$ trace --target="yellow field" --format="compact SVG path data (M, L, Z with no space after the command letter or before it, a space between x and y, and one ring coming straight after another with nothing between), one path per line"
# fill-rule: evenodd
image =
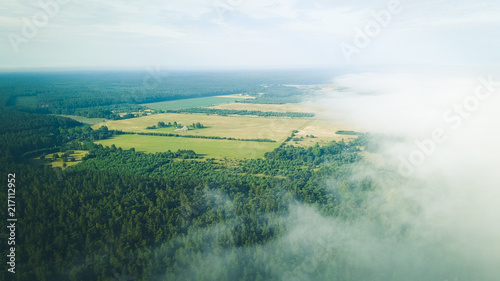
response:
M213 136L240 139L270 139L276 141L275 143L263 142L254 142L230 140L217 140L159 136L131 135L120 135L114 138L96 142L108 146L115 145L124 149L134 148L138 151L150 152L150 153L181 149L190 149L209 158L222 158L245 159L263 157L264 153L277 147L287 139L295 129L299 132L294 134L296 139L286 143L296 146L311 146L317 143L323 144L333 140L338 141L343 140L347 142L356 138L358 136L346 135L338 135L334 132L341 130L354 130L350 127L340 125L336 122L319 117L307 118L266 117L250 116L225 116L201 114L188 114L166 113L150 115L142 117L122 120L110 121L93 125L92 129L99 129L103 124L111 130L120 130L126 132L170 133L182 135ZM315 112L303 104L266 105L257 104L233 103L214 106L213 108L286 112ZM199 122L203 124L206 128L184 131L175 131L174 127L155 129L146 129L146 127L156 125L160 121L167 123L177 122L183 126Z
M318 142L321 144L332 141L332 140L339 141L343 140L347 142L357 138L357 136L353 135L339 135L334 132L341 130L351 130L347 127L326 120L314 119L305 126L297 131L299 132L295 134L295 137L304 137L304 139L300 141L293 141L288 142L288 144L304 146L311 146ZM315 138L307 138L306 135L313 135Z
M243 139L270 139L281 143L290 135L293 130L300 130L307 126L313 119L311 118L289 118L267 117L245 116L224 116L200 114L179 114L168 113L164 114L158 114L125 120L109 121L92 126L93 129L97 129L103 125L107 126L111 130L119 130L129 132L145 132L168 133L175 133L181 135L190 135L229 137ZM145 127L155 125L160 121L167 122L177 122L183 125L189 125L193 123L200 122L207 128L192 130L186 132L176 131L172 128L164 128L152 130Z

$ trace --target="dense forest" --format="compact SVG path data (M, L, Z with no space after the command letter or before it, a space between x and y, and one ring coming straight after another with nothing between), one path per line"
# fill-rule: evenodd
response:
M120 133L103 127L97 131L71 119L57 116L23 112L3 107L0 116L3 124L9 124L0 128L2 176L15 172L17 179L18 222L17 247L17 280L112 280L122 269L138 280L162 279L171 280L187 279L198 280L231 279L236 276L241 280L274 279L276 272L255 270L259 265L246 262L252 254L262 262L280 253L247 253L242 257L234 251L262 246L287 232L289 228L281 221L296 201L315 206L324 214L345 219L357 215L361 196L354 200L352 194L376 187L370 180L349 181L350 166L360 162L356 147L342 142L306 148L282 146L266 154L264 159L248 160L229 160L197 159L196 151L183 151L149 154L113 147L109 148L93 144L94 140L104 139ZM82 163L64 170L31 164L31 157L51 152L76 150L88 150ZM207 245L211 254L223 256L232 251L234 262L231 269L210 276L198 271L192 262L207 253ZM345 179L340 194L330 194L323 183L325 175L334 173ZM5 217L6 208L1 208L0 216ZM0 200L6 201L6 193L1 193ZM7 251L3 243L2 254ZM214 227L218 234L214 236Z
M122 95L106 94L106 89L95 90L95 83L105 83L96 76L88 76L87 86L76 84L75 99L64 100L70 94L69 86L56 79L50 84L42 75L33 77L29 83L45 85L34 91L18 86L19 81L4 83L0 97L0 164L0 175L6 180L9 174L15 174L16 199L16 272L14 280L150 280L404 280L405 260L394 257L395 266L377 270L378 262L362 262L352 254L352 246L345 241L344 235L360 235L355 230L358 221L370 226L370 231L382 239L388 237L404 242L411 234L412 224L392 225L387 212L371 207L373 193L381 187L373 174L388 181L400 182L404 180L389 171L375 167L360 156L360 147L376 152L383 136L362 134L353 142L333 141L308 147L297 147L283 143L260 159L239 160L206 158L192 150L181 150L150 154L114 147L104 147L93 142L125 133L102 127L95 129L68 118L49 114L40 114L43 110L14 105L13 98L32 95L47 103L46 113L72 109L79 110L93 106L100 112L104 106L114 107L157 98L156 94L139 95L133 101L131 88ZM73 150L88 152L80 163L61 169L42 164L51 161L34 159L57 151L66 156ZM420 269L409 280L443 280L442 278L422 279L426 272ZM95 91L101 98L85 100L86 87ZM3 266L0 280L10 280L14 276ZM200 82L197 87L207 89L206 94L218 90L214 81L212 88ZM402 214L413 211L413 205L409 202L399 210ZM1 242L1 253L4 257L10 253L7 243ZM0 192L0 202L7 202L7 192ZM1 207L0 217L7 218L7 208ZM436 254L444 265L450 258ZM238 139L242 141L274 141L265 139ZM236 92L235 83L223 89ZM438 267L432 276L444 276ZM213 78L209 74L203 81L210 84ZM7 229L0 231L1 237L8 237ZM279 103L281 99L275 97L266 101ZM200 130L204 126L199 122L192 125ZM377 204L384 206L385 199L378 198ZM116 85L109 83L109 89L115 89ZM125 76L123 84L131 83ZM69 73L63 79L73 79ZM191 89L181 93L193 93ZM163 122L158 126L169 126Z
M301 102L305 97L308 93L302 90L295 87L290 86L278 85L265 85L261 88L261 92L257 95L255 99L247 99L238 102L246 103L267 104L275 104L296 103Z

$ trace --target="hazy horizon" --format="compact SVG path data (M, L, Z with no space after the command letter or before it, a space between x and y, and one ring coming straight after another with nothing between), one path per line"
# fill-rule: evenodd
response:
M23 1L7 0L0 9L0 69L70 69L143 68L160 64L164 69L261 68L341 67L371 65L498 65L500 61L498 53L500 42L496 35L500 21L498 17L500 6L494 1L462 1L458 4L453 1L423 1L416 3L395 0L385 1L293 1L198 0L165 2L157 0L120 2L112 1L45 0L36 4Z

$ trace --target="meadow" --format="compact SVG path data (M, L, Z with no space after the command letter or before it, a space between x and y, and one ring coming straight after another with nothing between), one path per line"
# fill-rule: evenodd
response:
M216 136L221 137L247 139L270 139L281 143L289 136L293 130L301 130L314 119L310 118L289 118L267 117L245 116L224 116L200 114L187 114L168 113L164 114L158 114L130 119L111 121L94 125L91 128L98 129L103 125L107 126L109 130L119 130L127 132L173 133L174 128L146 129L146 127L155 125L161 121L166 123L171 122L176 122L186 126L198 122L202 123L206 128L187 131L188 132L174 131L180 135Z
M262 158L265 152L271 151L280 145L280 143L256 142L243 141L225 140L199 139L190 138L172 137L136 135L119 135L110 139L95 142L107 146L114 145L123 149L135 148L136 151L151 153L160 152L183 150L191 150L208 158L220 158L251 159Z
M77 121L88 125L92 125L105 122L107 120L103 118L89 118L81 116L73 115L59 115L62 116L67 117Z

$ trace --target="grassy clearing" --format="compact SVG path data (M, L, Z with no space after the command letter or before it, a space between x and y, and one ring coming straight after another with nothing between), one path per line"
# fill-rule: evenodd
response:
M37 96L19 96L18 98L17 96L15 102L16 106L34 108L38 106L38 100Z
M106 119L102 118L88 118L80 116L72 115L58 115L65 117L70 118L85 124L92 125L102 123L107 121Z
M212 97L207 97L199 98L185 99L170 101L152 103L140 104L153 109L160 110L174 110L190 108L197 107L203 107L232 102L239 99L245 99L240 97L240 98L233 96L216 96Z
M141 132L174 133L173 128L164 128L152 130L145 128L149 126L156 125L160 120L166 123L175 121L184 125L188 125L198 122L202 123L206 128L188 131L187 132L175 131L179 135L217 136L221 137L247 139L270 139L281 143L289 136L293 130L301 130L314 120L311 118L289 118L267 117L245 116L224 116L200 114L168 114L159 114L124 120L110 121L92 126L94 130L105 124L110 130L119 130L129 132Z
M193 150L197 153L209 158L218 158L253 159L263 157L264 153L270 151L279 146L279 143L250 142L242 141L199 139L172 137L149 136L139 135L120 135L113 138L95 142L107 146L111 146L112 144L123 149L127 149L134 148L138 151L150 153L172 151L176 151L179 149L184 149Z
M83 157L88 153L88 151L82 150L76 150L68 157L73 157L75 161L67 162L62 162L64 161L60 158L64 153L62 152L54 153L58 155L58 158L54 161L52 161L45 164L47 165L51 165L53 168L58 167L64 169L64 163L66 163L66 167L72 166L77 164L81 162ZM45 158L48 159L52 159L53 155L54 154L47 154ZM35 159L38 161L42 161L39 157Z

